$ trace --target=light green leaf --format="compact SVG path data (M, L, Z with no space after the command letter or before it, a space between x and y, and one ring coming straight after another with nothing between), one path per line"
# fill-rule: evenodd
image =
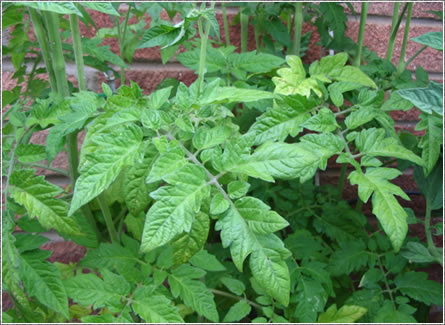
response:
M250 187L250 184L246 182L237 180L239 181L233 181L229 183L227 189L228 189L228 193L230 198L235 199L239 198L245 195L248 191Z
M371 79L363 72L357 67L353 66L346 66L330 74L330 78L331 77L336 80L357 83L370 88L377 89L377 86L372 79Z
M46 1L42 1L40 2L20 2L20 4L39 10L46 11L54 12L56 13L65 15L66 14L75 14L79 16L83 16L80 12L76 7L73 2L66 2Z
M215 256L209 253L205 250L201 250L191 257L190 262L193 265L207 271L211 271L216 272L225 271L226 269L217 259Z
M56 266L41 259L40 255L33 252L22 253L20 257L20 266L19 271L26 291L30 296L38 299L38 301L57 312L62 314L67 319L69 319L68 306L68 297L62 282L60 273Z
M402 97L397 91L392 91L388 99L386 100L381 108L383 111L387 111L400 110L405 111L409 110L413 108L413 104L408 100Z
M157 157L158 153L154 145L151 144L146 148L143 161L134 163L125 170L123 185L122 191L123 189L124 200L130 212L136 216L147 207L151 200L149 193L158 187L158 183L146 184L146 179L150 171L152 164Z
M406 249L402 250L401 253L402 256L411 262L418 263L430 263L435 261L435 258L434 258L426 247L420 243L413 242L409 242L407 245Z
M125 165L132 164L136 160L141 158L142 129L133 124L129 124L123 129L115 130L107 134L95 136L93 140L98 147L94 155L88 156L87 160L80 170L80 175L76 182L74 194L69 213L70 216L79 208L90 201L108 188L120 173L122 169Z
M419 147L422 148L422 158L424 162L424 172L427 177L434 168L440 156L441 146L443 142L443 123L442 119L434 115L424 114L424 113L420 115L421 120L416 126L415 130L426 130L425 135L420 139Z
M16 149L16 155L19 162L26 163L30 163L37 162L43 160L47 158L47 153L46 155L45 147L41 145L31 144L33 143L30 143L26 144L19 144Z
M184 321L179 314L178 310L172 303L169 299L164 296L160 295L152 295L154 296L141 297L141 299L137 299L133 301L132 307L137 314L143 318L146 322L153 323L183 323Z
M98 269L105 268L112 269L116 268L120 269L129 266L133 266L138 261L137 257L133 255L131 251L123 247L116 243L101 243L99 248L93 250L89 250L85 256L80 263L82 266L93 269Z
M240 301L231 306L231 307L224 318L223 322L237 322L241 320L249 314L251 310L251 306L245 301L247 300L240 300Z
M224 285L227 289L228 289L233 293L240 296L243 294L246 289L246 288L243 282L239 280L225 276L225 277L220 278L220 280Z
M320 314L318 318L318 323L353 323L359 319L367 312L366 308L360 306L348 305L342 306L338 311L335 304L329 307L325 312Z
M216 215L220 214L224 212L229 208L230 204L224 197L221 193L215 193L217 194L212 197L211 203L210 201L210 212L212 215Z
M443 32L428 32L424 34L413 38L411 40L417 43L428 46L437 50L442 51L443 51Z
M273 93L261 90L251 89L238 88L234 87L220 87L217 92L213 92L211 95L200 99L200 104L203 105L222 103L253 102L265 99L273 99L274 95Z
M15 245L20 254L27 251L31 251L38 248L50 240L48 238L43 236L23 233L16 233L15 235L14 233L15 241Z
M168 276L168 281L171 287L172 293L175 297L181 296L185 304L195 310L199 314L214 322L219 322L219 316L215 304L213 295L201 280L195 280L185 274L179 274L176 272Z
M346 125L349 130L352 130L362 125L367 123L376 117L382 114L385 114L379 109L375 108L371 106L362 106L356 111L351 112L347 117L346 116L345 123Z
M111 3L105 2L82 2L81 5L90 9L91 9L107 14L117 16L121 15L117 11L112 5Z
M93 315L85 316L81 317L81 321L84 323L103 323L107 324L114 323L117 321L115 317L111 314L103 313L105 314L97 315Z
M233 130L229 127L224 125L218 125L212 128L202 127L198 129L193 138L193 146L197 149L206 149L220 144L227 140L230 136Z
M344 100L343 93L363 87L361 84L347 81L341 81L339 82L335 82L329 85L328 88L331 99L335 106L339 107L343 105L344 104Z
M402 245L408 230L407 219L407 214L393 195L397 195L409 201L409 197L397 186L387 181L393 179L401 174L398 170L387 168L376 168L367 170L366 174L353 171L348 177L352 185L359 185L359 197L363 202L367 202L372 193L374 193L372 198L373 214L375 214L380 222L386 234L388 235L395 250L398 251Z
M165 180L171 185L162 187L150 195L158 201L150 208L147 214L141 245L141 250L147 252L155 248L165 244L184 231L189 232L191 228L195 215L199 210L201 205L201 201L210 196L210 187L206 182L206 176L203 169L195 165L187 164L176 172L165 177Z
M324 74L327 75L333 74L337 70L343 68L347 62L348 58L347 53L338 53L332 56L327 56L323 57L320 61L314 61L309 68L309 74L312 75Z
M329 108L323 107L318 113L307 120L302 124L303 127L310 130L320 132L331 132L338 128L339 126L336 121L335 115Z
M409 101L416 107L422 111L428 114L432 114L434 112L442 116L443 116L443 85L436 83L432 81L426 88L415 88L398 90L397 92L400 96Z
M181 168L187 163L184 157L185 153L183 149L175 142L173 141L168 144L166 151L161 153L160 155L154 163L148 176L146 180L147 183L151 183L159 181L171 173L175 172Z
M148 104L148 108L151 109L156 110L160 108L169 98L173 87L169 87L163 88L154 92L150 94Z
M143 48L147 48L157 46L163 46L175 40L180 33L181 28L171 26L164 24L156 25L148 29L144 34L141 41L137 46L138 49Z
M401 274L396 277L394 281L398 289L404 294L408 296L413 299L420 301L428 305L434 304L438 305L442 305L443 301L443 289L441 284L434 281L428 280L428 274L424 272L414 272L412 271Z
M266 73L281 66L285 61L281 58L277 56L269 54L263 53L256 53L256 50L251 52L239 53L232 53L228 59L232 64L235 68L243 70L254 73Z
M76 222L74 218L67 217L68 203L64 201L54 198L64 191L62 189L45 181L43 176L34 177L34 170L24 169L14 171L9 180L11 186L12 196L15 201L25 207L30 217L37 217L40 223L47 229L53 228L60 233L70 236L84 236L80 227Z

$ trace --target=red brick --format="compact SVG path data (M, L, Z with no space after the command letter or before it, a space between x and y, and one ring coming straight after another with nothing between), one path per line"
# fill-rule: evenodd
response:
M42 250L48 250L53 252L52 256L48 259L51 262L56 262L63 263L67 264L71 262L75 263L80 261L86 253L86 248L78 245L73 242L69 241L62 241L58 242L49 242L40 247Z
M414 3L413 8L412 17L419 18L433 18L439 20L441 20L435 15L426 11L443 11L443 2L434 2L420 1ZM375 15L386 16L393 17L393 3L389 2L371 2L368 8L368 15ZM352 5L357 13L361 13L361 4L358 2L351 2ZM399 14L401 13L403 6L403 2L399 10ZM347 8L348 12L351 11Z
M421 112L418 109L414 108L413 109L406 111L392 111L391 110L390 115L394 120L399 121L417 121L419 120L419 116Z

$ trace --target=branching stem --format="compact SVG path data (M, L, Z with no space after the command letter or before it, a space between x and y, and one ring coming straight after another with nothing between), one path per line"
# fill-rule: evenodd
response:
M264 307L260 305L247 299L246 298L237 296L226 292L215 289L210 289L210 291L214 294L230 298L234 299L239 300L239 301L244 300L250 305L256 308L261 310Z

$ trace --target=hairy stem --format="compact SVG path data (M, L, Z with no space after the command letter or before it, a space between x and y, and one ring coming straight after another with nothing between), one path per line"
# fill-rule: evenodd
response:
M220 4L222 5L223 22L224 28L225 38L226 42L226 46L230 46L230 36L228 22L227 16L225 3Z
M364 33L366 24L368 8L369 4L368 2L363 2L361 8L361 15L359 31L358 37L357 48L357 52L353 63L356 67L360 66L361 62L361 58L362 52Z
M52 64L52 61L50 57L50 53L47 40L45 36L45 30L41 18L38 14L36 9L28 8L32 22L35 35L39 44L43 59L49 76L49 80L52 92L57 92L57 84Z
M86 90L86 80L85 76L84 67L83 53L80 35L79 25L78 18L76 14L70 14L69 16L72 35L72 39L74 51L74 55L76 64L77 71L78 85L79 90Z
M241 12L240 15L241 35L241 53L245 52L247 51L247 47L248 29L248 24L249 16Z
M239 300L239 301L244 300L250 305L258 309L262 310L263 306L262 306L243 297L241 297L231 294L227 292L222 291L215 289L210 289L210 290L213 294L222 296L234 299Z
M104 193L101 193L97 198L99 205L101 209L110 238L113 243L115 242L119 242L118 235L114 226L111 213L107 204L106 199Z
M397 74L399 75L404 71L406 66L405 61L406 50L409 34L411 17L413 8L413 2L409 2L408 5L408 10L405 24L405 28L403 40L401 50L398 67L397 68Z
M400 2L395 2L393 6L393 16L391 29L390 38L388 42L387 52L386 57L387 60L391 61L394 47L395 40L399 26L397 26L399 7L400 9Z
M301 36L303 20L302 2L299 2L295 3L294 24L294 39L292 51L292 54L299 56L300 56L301 40Z

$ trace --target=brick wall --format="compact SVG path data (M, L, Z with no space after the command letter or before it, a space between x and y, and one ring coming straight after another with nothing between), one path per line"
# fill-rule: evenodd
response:
M134 61L131 65L126 75L128 80L132 80L138 83L145 93L150 93L164 78L171 77L176 78L186 84L192 83L196 78L194 72L182 66L174 59L164 66L161 62L160 51L157 47L148 49L140 49L135 52ZM385 56L391 25L393 3L383 2L370 2L364 44L381 56ZM411 24L410 38L421 35L426 32L443 30L442 22L427 10L443 11L443 2L416 2L414 6ZM443 83L443 54L429 48L416 58L408 68L414 71L419 64L429 73L430 79L439 82ZM398 112L392 113L397 129L413 130L419 113L415 110L407 112ZM303 32L313 30L310 48L303 61L310 62L319 58L322 52L321 48L315 45L319 38L314 27L305 24ZM360 3L353 3L354 9L358 16L349 11L348 28L346 34L353 39L357 39L359 21L360 17ZM101 84L105 79L103 74L87 67L86 73L88 88L93 91L101 92ZM12 64L8 58L2 58L3 67L2 74L2 89L10 89L15 86L14 82L11 78L13 73ZM339 168L331 164L326 171L320 174L321 184L336 184L338 180ZM412 174L412 170L408 170L394 182L411 192L417 190ZM413 207L420 216L424 210L424 200L419 196L412 196L412 202L403 202L404 206ZM113 26L108 16L97 12L92 12L92 16L99 28ZM40 169L39 173L47 175L48 180L62 186L67 184L67 179L53 174L49 171ZM65 247L59 243L50 243L45 246L56 251L67 250L75 259L82 255L74 253L75 247ZM240 46L240 38L239 25L230 26L230 37L232 44ZM397 63L403 35L403 22L396 41L394 53L395 55L393 63ZM67 168L67 160L65 154L59 154L51 165L60 168ZM33 136L32 143L44 143L47 132L43 131ZM416 52L422 46L410 41L407 50L408 57ZM356 198L356 189L347 185L345 189L345 198ZM104 44L110 45L115 54L119 54L119 48L116 40L107 39ZM75 66L71 63L67 63L67 74L75 81ZM251 51L255 46L252 28L250 26L248 47ZM237 8L228 8L228 14L229 26L237 12ZM89 37L93 36L94 32L81 25L81 34ZM217 18L222 28L222 18L221 11L218 7ZM146 17L147 29L150 23L150 17ZM3 32L3 37L7 39L8 35ZM168 18L164 12L162 18ZM223 42L225 33L221 33ZM135 22L133 17L130 23Z

